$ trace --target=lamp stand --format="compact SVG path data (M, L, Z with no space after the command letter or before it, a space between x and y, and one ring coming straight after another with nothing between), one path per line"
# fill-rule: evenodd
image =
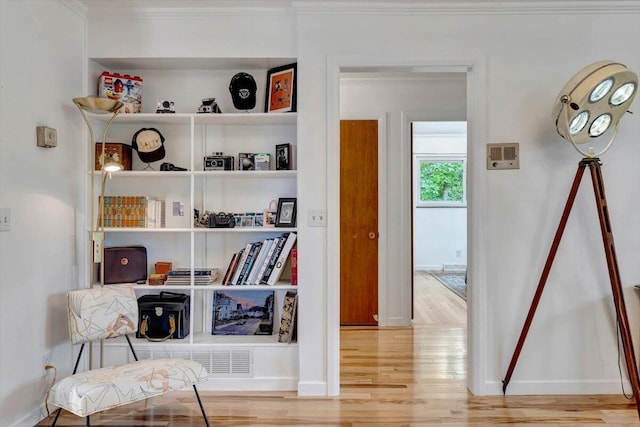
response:
M640 382L626 308L617 261L612 230L608 212L600 160L596 158L583 158L580 162L558 227L526 319L509 366L503 384L503 393L505 393L517 362L545 285L578 190L582 178L586 167L590 169L604 247L608 268L616 314L618 327L623 347L628 374L630 379L638 413L640 418Z

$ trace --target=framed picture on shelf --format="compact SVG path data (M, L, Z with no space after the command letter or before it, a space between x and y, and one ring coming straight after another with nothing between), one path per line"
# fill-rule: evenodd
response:
M281 198L278 200L278 204L275 227L296 227L297 198Z
M267 70L267 92L265 98L265 112L269 113L274 112L295 112L297 105L296 93L297 69L297 63L285 65Z
M274 304L274 291L251 290L237 291L214 291L213 308L212 335L273 335Z
M276 170L291 170L292 160L292 153L291 144L286 143L284 144L278 144L275 149L276 153Z

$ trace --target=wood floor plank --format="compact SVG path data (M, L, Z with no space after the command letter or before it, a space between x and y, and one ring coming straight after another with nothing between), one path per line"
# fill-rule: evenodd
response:
M547 396L472 396L466 388L466 302L427 274L417 274L415 280L416 297L415 318L411 328L346 327L341 329L341 393L339 397L298 397L296 392L200 392L211 425L225 427L253 426L358 427L489 426L566 427L639 426L635 403L621 395ZM191 391L180 391L91 416L92 425L157 427L164 426L181 427L200 426L204 425L198 405ZM85 421L65 412L60 418L58 426L83 426ZM38 426L50 426L52 417L42 421Z

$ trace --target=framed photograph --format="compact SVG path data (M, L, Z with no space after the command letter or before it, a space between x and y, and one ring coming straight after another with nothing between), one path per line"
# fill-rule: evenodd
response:
M297 199L295 198L280 198L278 201L278 206L275 227L295 227L296 223Z
M240 291L214 291L213 310L212 335L272 335L273 331L274 305L274 291L264 291L260 290Z
M267 92L265 98L265 112L269 113L274 112L295 112L297 105L296 92L297 70L297 63L285 65L267 70Z
M276 155L275 154L276 160L276 170L291 170L291 159L292 161L291 152L291 144L286 143L284 144L278 144L275 149Z

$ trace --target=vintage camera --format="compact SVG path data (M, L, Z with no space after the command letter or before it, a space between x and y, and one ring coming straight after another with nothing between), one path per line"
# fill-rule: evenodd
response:
M202 105L199 106L197 112L200 113L222 113L222 112L218 105L215 101L215 98L205 98L203 99L202 100Z
M161 164L160 169L162 171L186 171L187 169L175 165L171 163L166 163L166 162Z
M162 100L157 102L156 111L156 113L175 113L175 105L173 101L166 100Z
M205 171L226 170L234 170L234 160L235 160L233 156L226 156L221 153L214 153L214 156L205 156L203 160L203 167Z

